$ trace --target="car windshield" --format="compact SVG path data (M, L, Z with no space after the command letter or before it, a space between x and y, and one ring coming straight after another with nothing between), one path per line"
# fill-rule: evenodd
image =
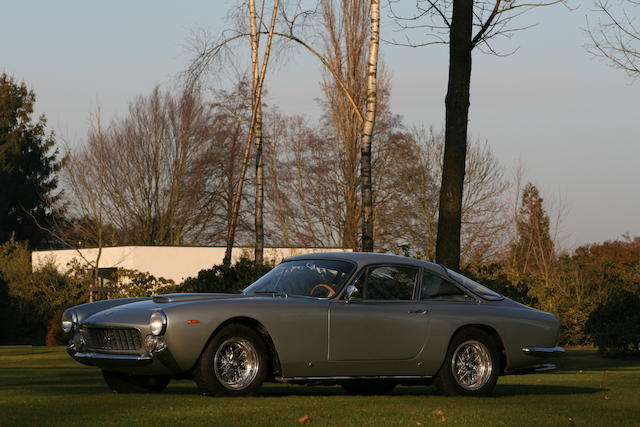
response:
M281 294L303 296L319 298L329 298L339 291L356 266L348 262L329 260L298 260L283 262L244 290L243 294Z
M484 299L489 300L500 300L504 299L504 296L498 293L497 293L475 281L464 276L449 269L447 269L449 276L453 278L457 282L477 295Z

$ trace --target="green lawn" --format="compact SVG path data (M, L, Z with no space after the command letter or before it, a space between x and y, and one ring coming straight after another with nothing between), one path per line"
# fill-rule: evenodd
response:
M435 387L398 387L391 396L344 396L339 387L313 387L266 384L258 398L210 398L199 396L191 381L173 381L164 393L157 395L120 395L111 393L103 383L99 370L78 364L70 359L61 347L45 347L23 348L0 348L0 426L31 425L119 425L127 424L164 425L299 425L296 420L305 415L309 417L308 425L404 425L411 426L440 424L479 426L514 425L565 425L640 426L640 360L602 359L595 352L587 350L572 350L558 362L561 369L555 373L523 376L501 377L493 398L450 398L437 395Z

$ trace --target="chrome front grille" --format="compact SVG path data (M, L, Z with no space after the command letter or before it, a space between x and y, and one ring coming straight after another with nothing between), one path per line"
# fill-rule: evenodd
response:
M130 350L134 351L142 349L142 341L138 330L131 328L87 328L83 334L87 347L91 349L102 350L125 351Z

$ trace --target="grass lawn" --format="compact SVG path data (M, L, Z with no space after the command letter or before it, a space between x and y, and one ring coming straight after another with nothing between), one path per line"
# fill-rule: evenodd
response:
M156 395L122 395L111 393L104 384L99 370L81 365L71 360L61 347L0 348L0 426L33 425L268 425L300 425L297 420L308 415L307 425L401 425L412 426L441 424L479 426L524 425L534 426L551 425L640 426L640 360L616 359L602 359L592 350L572 350L558 362L560 370L555 373L501 377L494 396L489 398L450 398L437 395L435 387L397 387L390 396L344 396L340 387L313 387L265 384L259 397L245 398L210 398L199 396L192 381L173 381L164 393Z

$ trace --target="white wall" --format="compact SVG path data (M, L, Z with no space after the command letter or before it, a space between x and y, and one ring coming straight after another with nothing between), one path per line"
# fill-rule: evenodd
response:
M200 270L210 268L215 265L222 264L225 252L225 247L155 246L121 246L102 248L98 265L99 268L120 268L136 270L149 273L157 277L163 277L178 283L189 277L196 276ZM77 249L42 251L33 251L32 256L32 269L37 270L47 263L53 263L60 272L65 272L74 260L84 266L94 266L99 252L97 248L89 249ZM279 262L285 258L299 254L321 252L350 252L350 249L330 248L264 248L265 262ZM242 255L253 258L253 248L234 248L232 254L232 263L236 262Z

